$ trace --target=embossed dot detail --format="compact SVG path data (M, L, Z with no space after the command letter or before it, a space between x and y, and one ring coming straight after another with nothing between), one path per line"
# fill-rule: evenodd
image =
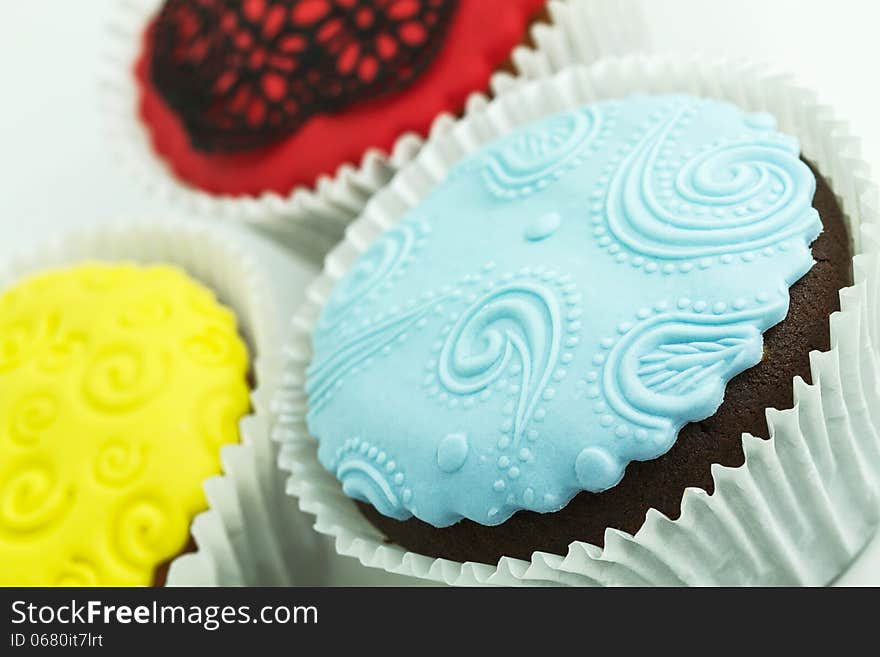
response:
M526 228L524 234L525 239L535 242L543 240L551 236L557 231L561 224L561 216L557 213L550 213L540 216L531 221Z
M776 119L769 113L760 112L747 115L744 122L749 127L758 130L776 130Z
M440 441L437 451L437 460L438 466L443 472L450 473L456 472L463 466L467 456L469 448L466 434L462 433L451 433L446 436Z
M603 491L615 485L623 475L623 466L605 451L600 448L590 447L583 450L579 453L575 462L575 471L578 482L586 490L597 492Z

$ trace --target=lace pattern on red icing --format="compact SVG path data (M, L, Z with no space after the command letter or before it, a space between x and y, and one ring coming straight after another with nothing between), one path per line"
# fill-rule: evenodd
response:
M313 115L339 112L356 102L392 93L410 84L431 62L440 48L458 0L167 0L156 21L151 71L153 84L183 122L193 146L202 151L240 151L269 145L294 132Z

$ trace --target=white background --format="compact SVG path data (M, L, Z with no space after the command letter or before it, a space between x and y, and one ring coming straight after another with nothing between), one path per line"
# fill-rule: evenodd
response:
M126 179L110 155L113 149L102 130L96 86L100 67L106 65L107 27L117 0L1 0L0 5L0 215L0 258L48 235L82 223L176 215L175 209L145 195L134 181ZM867 0L644 0L643 8L652 49L685 52L699 50L713 56L744 57L770 63L793 73L852 123L854 133L862 137L867 160L880 172L880 91L878 85L880 3ZM277 297L288 310L298 303L310 270L264 242L237 229L225 228L241 234L277 272ZM880 541L876 541L841 581L848 584L880 583Z

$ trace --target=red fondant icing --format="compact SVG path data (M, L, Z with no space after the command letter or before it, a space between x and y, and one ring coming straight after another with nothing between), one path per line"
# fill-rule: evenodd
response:
M312 186L319 175L334 173L342 163L357 163L369 148L378 148L388 151L401 134L411 131L424 135L435 117L442 112L459 112L470 92L486 89L491 75L509 56L512 49L521 41L532 18L544 4L544 0L461 0L444 43L434 62L412 84L401 91L382 98L360 102L337 114L313 116L296 132L273 146L242 153L202 153L193 149L181 123L150 83L151 29L146 30L143 51L136 64L135 70L140 92L140 114L147 128L154 148L170 165L176 175L185 182L215 194L254 195L269 191L285 195L298 185Z

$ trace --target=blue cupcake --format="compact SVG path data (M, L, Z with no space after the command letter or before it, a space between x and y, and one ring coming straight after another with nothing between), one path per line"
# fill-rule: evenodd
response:
M374 528L409 555L491 565L506 557L528 560L537 552L571 557L571 544L599 553L619 536L636 535L653 513L675 522L688 488L712 493L720 466L740 467L744 460L743 434L772 436L765 408L798 409L796 378L811 381L811 351L831 348L830 315L839 309L838 290L851 284L851 242L844 214L829 184L801 154L798 139L778 129L775 116L711 98L666 92L577 104L503 133L440 173L428 153L374 202L373 217L385 222L393 198L428 171L438 176L391 228L374 239L333 286L311 330L311 352L305 375L305 428L317 441L317 460ZM465 143L479 119L467 117L449 142ZM537 106L541 82L519 92ZM491 104L485 115L500 126L502 110Z

